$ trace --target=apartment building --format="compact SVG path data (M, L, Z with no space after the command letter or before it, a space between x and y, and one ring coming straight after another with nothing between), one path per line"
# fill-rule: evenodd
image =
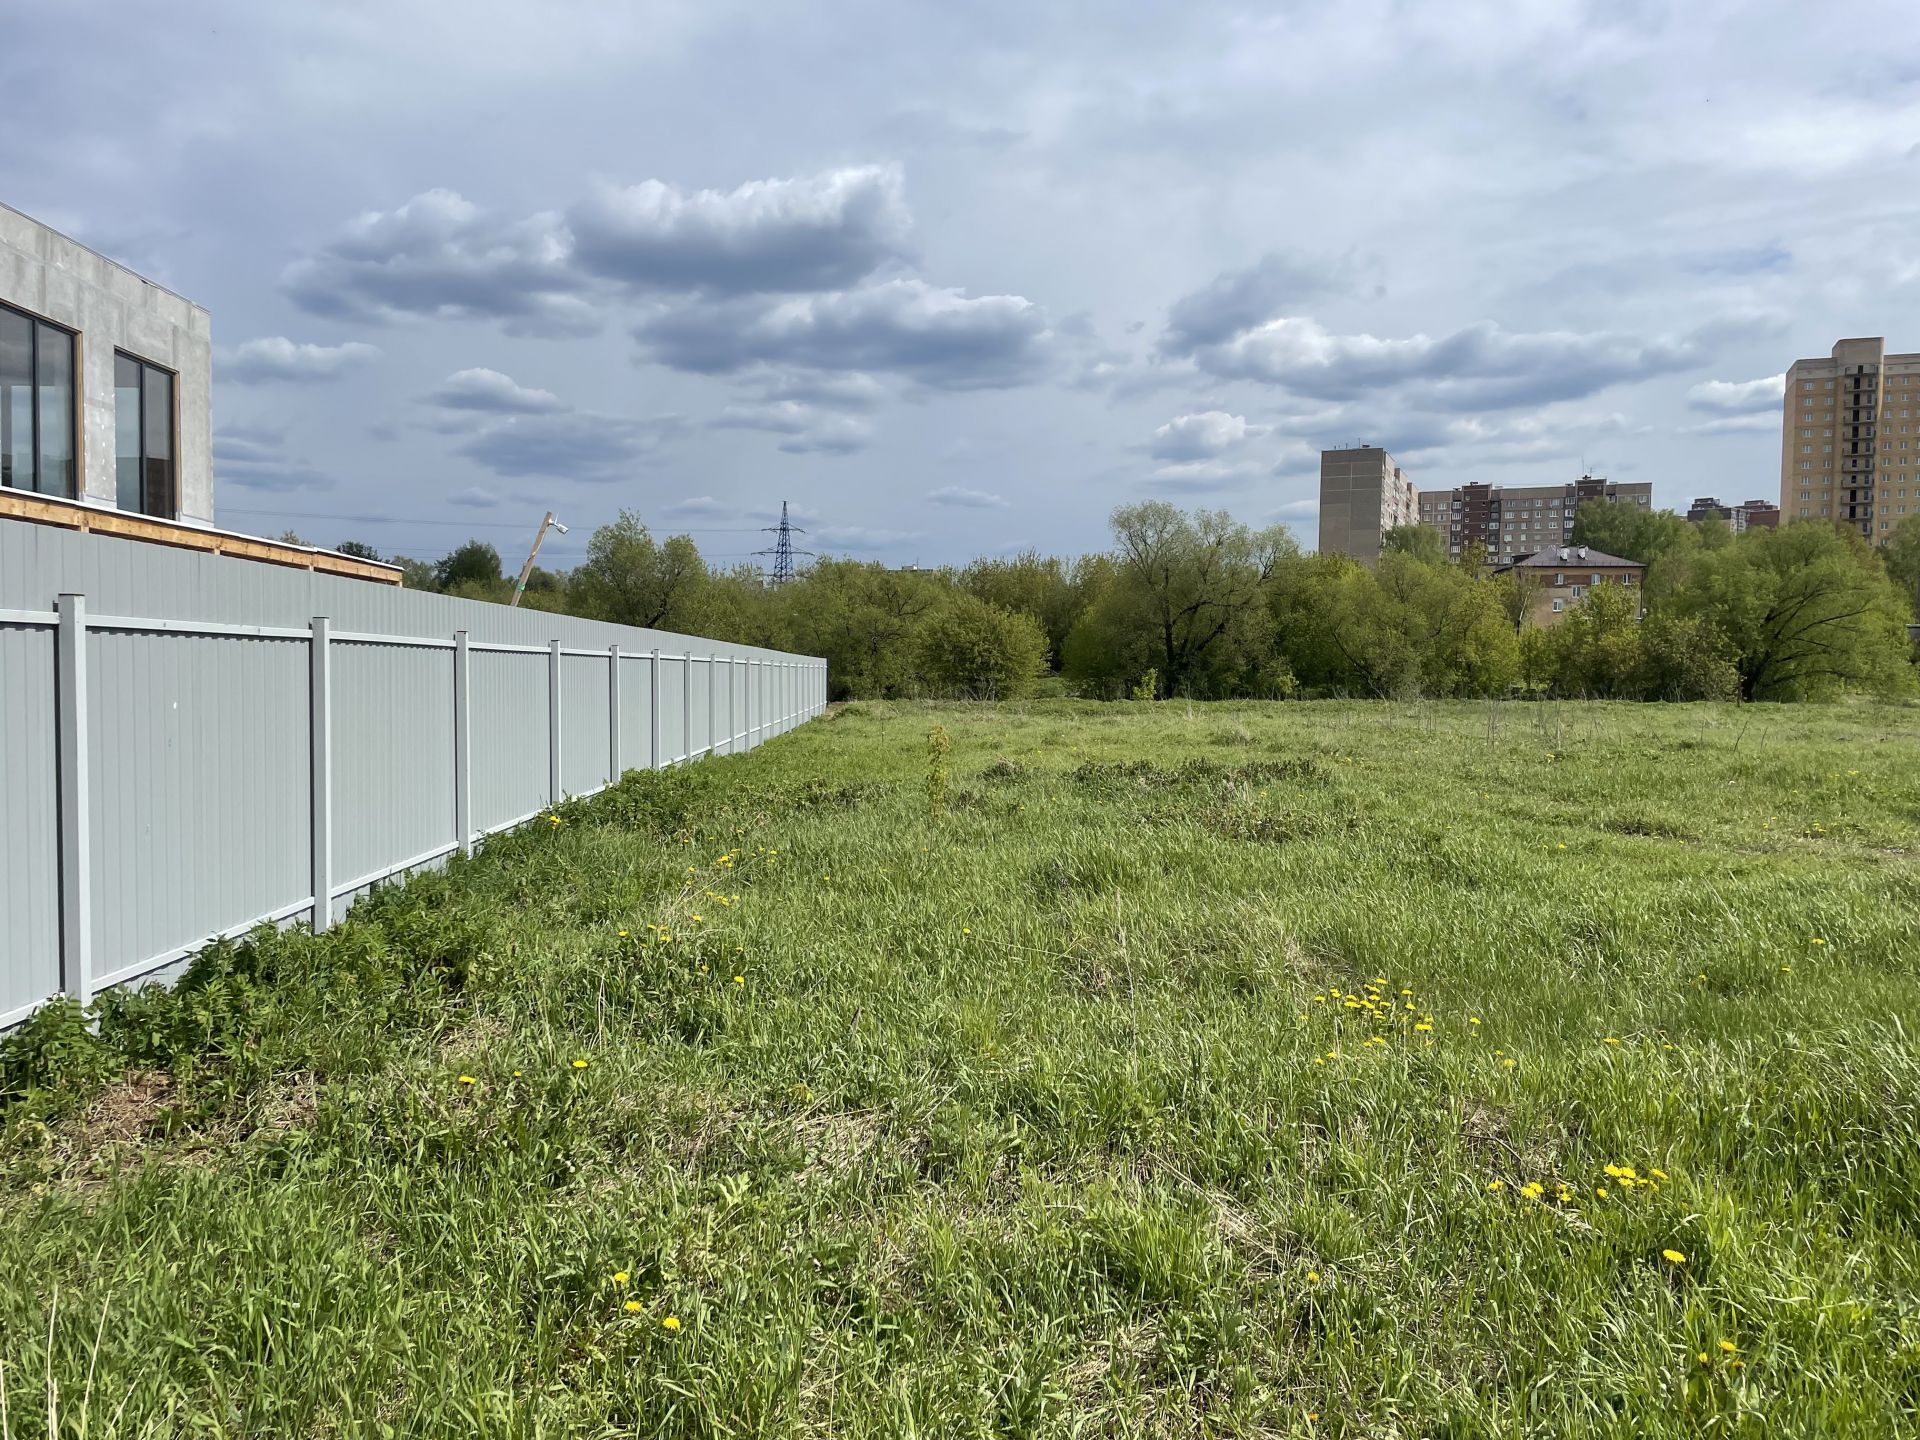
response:
M1687 521L1698 524L1711 516L1717 516L1726 522L1733 533L1741 533L1750 528L1777 529L1780 522L1780 509L1770 501L1751 499L1736 505L1723 505L1717 497L1699 497L1692 502L1686 514Z
M1646 482L1619 482L1584 474L1577 482L1556 486L1508 487L1475 484L1418 493L1418 520L1446 536L1449 555L1458 557L1477 541L1484 545L1491 563L1507 565L1548 547L1569 542L1578 505L1591 499L1651 509L1652 485Z
M1411 481L1387 452L1377 446L1363 446L1322 451L1320 474L1318 550L1348 554L1370 565L1378 560L1383 535L1388 529L1416 522L1415 496Z
M1528 578L1532 623L1549 627L1558 621L1595 586L1610 582L1637 589L1645 583L1645 565L1587 547L1554 546L1503 567Z
M1787 519L1822 519L1851 530L1874 543L1883 543L1902 518L1920 512L1920 383L1920 353L1888 354L1882 336L1838 340L1828 358L1797 359L1787 371L1784 387L1780 510Z

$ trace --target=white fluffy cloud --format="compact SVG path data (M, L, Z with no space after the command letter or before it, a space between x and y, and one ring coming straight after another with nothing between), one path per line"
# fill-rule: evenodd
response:
M375 346L355 341L332 346L297 342L278 336L252 339L233 348L215 351L215 369L221 379L243 384L274 382L326 382L380 359L381 351Z
M1149 453L1156 458L1173 461L1185 461L1220 455L1266 433L1266 427L1249 424L1244 416L1213 410L1179 416L1156 429L1149 443Z
M761 430L783 436L777 448L788 453L815 453L848 454L865 447L872 437L872 425L865 419L829 411L793 400L777 400L729 405L712 423L713 427Z
M1776 411L1780 409L1784 394L1785 377L1783 373L1747 381L1735 382L1711 380L1692 386L1687 393L1687 403L1692 409L1729 415L1760 411Z
M550 391L521 386L509 376L493 369L478 367L459 371L449 376L427 398L430 403L446 409L502 414L555 413L566 408L557 396Z

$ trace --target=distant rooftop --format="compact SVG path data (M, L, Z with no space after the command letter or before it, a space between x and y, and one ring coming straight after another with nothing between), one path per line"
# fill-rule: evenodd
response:
M1514 562L1512 568L1554 569L1577 568L1643 568L1640 562L1608 554L1586 546L1561 546L1546 549Z

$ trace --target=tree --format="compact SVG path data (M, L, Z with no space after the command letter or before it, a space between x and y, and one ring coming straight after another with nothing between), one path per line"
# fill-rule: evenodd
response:
M709 578L707 569L691 538L682 534L657 543L637 515L623 510L616 521L596 529L589 541L585 561L568 576L569 606L574 613L591 618L646 628L691 631L698 627Z
M450 592L464 585L494 586L503 580L501 559L495 546L471 539L435 564L435 588Z
M827 658L833 697L889 698L914 694L919 678L919 658L915 642L922 621L942 604L952 591L949 578L937 572L897 572L881 564L844 559L817 560L800 580L780 587L771 595L790 645L798 651Z
M1544 678L1559 695L1607 699L1637 698L1645 669L1639 595L1635 588L1607 580L1595 585L1563 615L1559 623L1541 632L1533 680Z
M1084 562L1072 567L1057 557L1043 556L1031 549L1009 558L982 558L968 565L960 574L959 585L967 593L994 605L1030 616L1042 626L1050 656L1058 663L1069 634L1087 607L1089 598L1077 572L1084 570Z
M1699 548L1699 536L1694 526L1673 511L1655 510L1590 498L1578 506L1570 541L1574 546L1586 546L1651 567L1667 557Z
M915 638L921 673L932 689L945 694L980 699L1006 699L1027 696L1046 669L1047 645L1045 631L1033 616L991 604L962 591L925 617Z
M1881 552L1887 573L1903 594L1916 620L1920 620L1920 514L1901 519Z
M348 540L339 543L335 548L337 553L374 562L382 562L382 557L375 547L360 541Z
M1439 532L1430 526L1416 523L1391 527L1382 534L1381 543L1382 554L1397 554L1435 565L1444 564L1447 559L1445 541Z
M1162 501L1117 508L1110 519L1116 542L1113 573L1092 618L1102 630L1145 632L1163 695L1210 692L1210 671L1223 669L1246 656L1236 654L1265 623L1264 587L1280 558L1298 548L1282 526L1255 532L1223 512L1200 510L1190 517Z
M1670 701L1737 700L1740 689L1734 647L1727 637L1705 617L1654 613L1643 622L1641 634L1641 668L1636 690L1639 699Z
M437 566L433 563L402 556L395 556L391 563L400 567L402 572L401 583L403 588L421 591L431 591L439 589Z
M1813 520L1773 529L1749 529L1722 548L1690 556L1663 610L1677 616L1703 618L1725 635L1733 647L1741 697L1750 700L1824 699L1851 687L1892 694L1914 688L1905 629L1907 604L1863 539Z

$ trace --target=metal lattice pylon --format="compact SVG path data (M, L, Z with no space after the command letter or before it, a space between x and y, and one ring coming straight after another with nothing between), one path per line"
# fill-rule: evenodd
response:
M779 526L762 527L765 532L776 536L773 547L752 552L757 556L773 556L770 579L773 585L782 585L794 577L794 562L797 555L812 558L813 552L794 549L791 536L806 533L803 528L790 525L788 517L788 502L783 501Z

